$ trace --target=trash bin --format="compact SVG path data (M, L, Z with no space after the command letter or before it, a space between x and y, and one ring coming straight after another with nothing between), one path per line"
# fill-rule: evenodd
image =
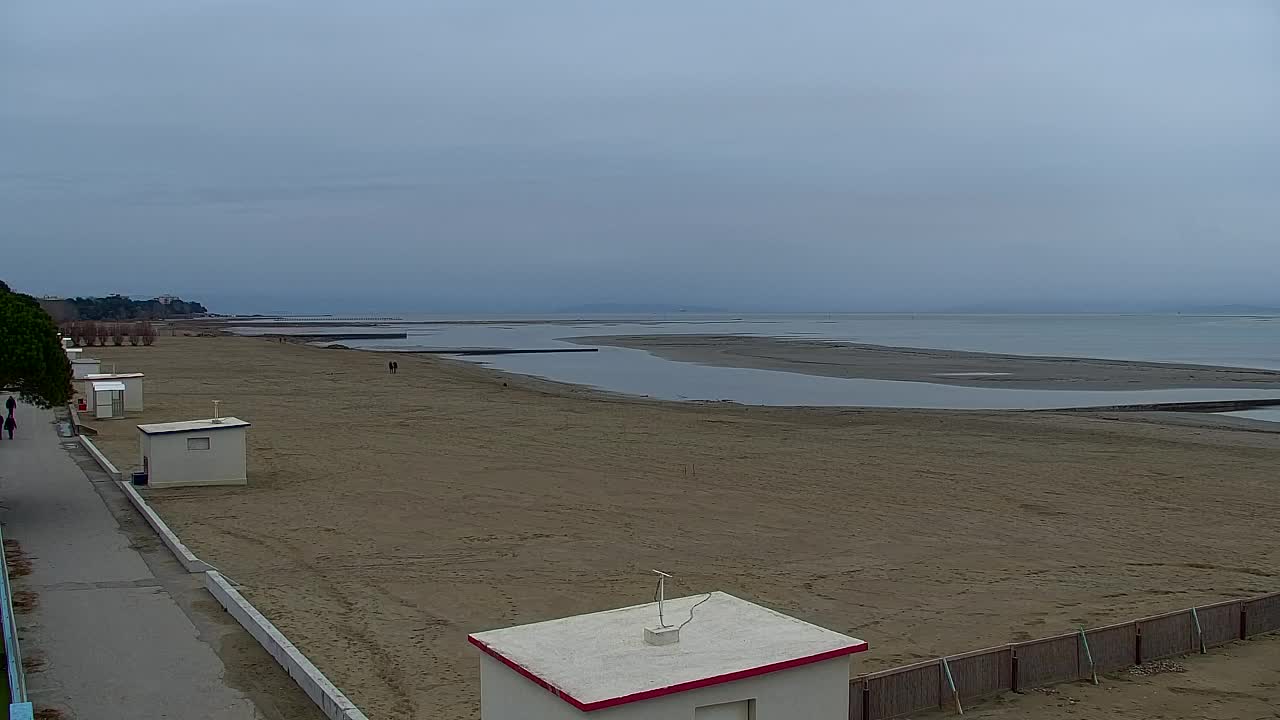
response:
M145 471L136 471L131 474L132 484L137 486L148 485L148 473Z

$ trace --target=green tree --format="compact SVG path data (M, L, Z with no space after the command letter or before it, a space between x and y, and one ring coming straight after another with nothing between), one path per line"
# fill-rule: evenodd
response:
M24 401L46 408L68 403L73 395L71 366L58 337L56 325L35 299L23 294L12 292L6 284L0 281L0 390L17 391Z

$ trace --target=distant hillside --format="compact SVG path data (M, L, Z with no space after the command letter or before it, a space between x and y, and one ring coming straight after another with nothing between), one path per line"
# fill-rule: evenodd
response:
M685 305L651 304L599 303L572 306L558 309L556 314L624 314L628 315L643 314L668 314L683 313L710 314L725 313L729 311L721 308Z
M1204 315L1280 315L1280 307L1275 306L1246 304L1192 305L1173 304L1140 306L1132 304L1055 303L1027 303L1012 304L1002 303L978 304L951 307L937 312L944 314L1072 314L1169 314Z
M44 298L39 301L44 310L59 323L81 320L155 320L204 314L209 312L201 303L168 296L144 300L136 300L120 294L103 297Z
M1227 305L1197 306L1186 306L1174 308L1173 312L1188 314L1227 315L1280 315L1280 307L1261 305L1239 304L1229 304Z

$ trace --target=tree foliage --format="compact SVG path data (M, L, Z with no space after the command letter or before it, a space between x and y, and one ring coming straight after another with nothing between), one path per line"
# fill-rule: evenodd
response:
M11 392L16 390L23 400L41 407L51 407L68 403L73 395L71 366L60 341L54 322L33 297L10 291L7 285L0 281L0 389Z
M153 320L207 313L207 309L199 302L183 300L179 298L167 298L168 302L162 302L159 298L147 300L135 300L119 294L103 297L80 297L40 301L45 310L55 317L58 322L66 322L78 320L100 321Z

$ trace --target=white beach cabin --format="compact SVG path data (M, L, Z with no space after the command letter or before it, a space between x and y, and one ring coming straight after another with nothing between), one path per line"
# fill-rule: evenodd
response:
M74 339L67 337L62 337L61 342L64 349L74 349Z
M84 379L93 374L100 374L100 361L99 359L70 356L73 373L73 379Z
M79 357L84 350L80 348L68 348L64 346L64 351L69 359L73 360Z
M246 429L251 424L234 416L212 419L139 425L141 458L143 470L148 476L148 484L153 487L220 485L247 485L247 464Z
M94 411L96 406L96 399L91 389L92 382L101 381L117 381L123 383L125 388L124 397L124 411L129 412L140 412L144 410L144 393L143 382L145 377L144 373L96 373L85 376L84 388L87 410Z
M116 419L125 417L125 396L126 386L122 382L110 380L99 380L88 383L87 397L92 398L94 417L98 419Z
M847 720L851 655L868 649L866 642L824 629L721 592L665 601L666 629L661 627L656 603L473 634L467 639L481 650L481 720L584 720L586 713L594 720Z

